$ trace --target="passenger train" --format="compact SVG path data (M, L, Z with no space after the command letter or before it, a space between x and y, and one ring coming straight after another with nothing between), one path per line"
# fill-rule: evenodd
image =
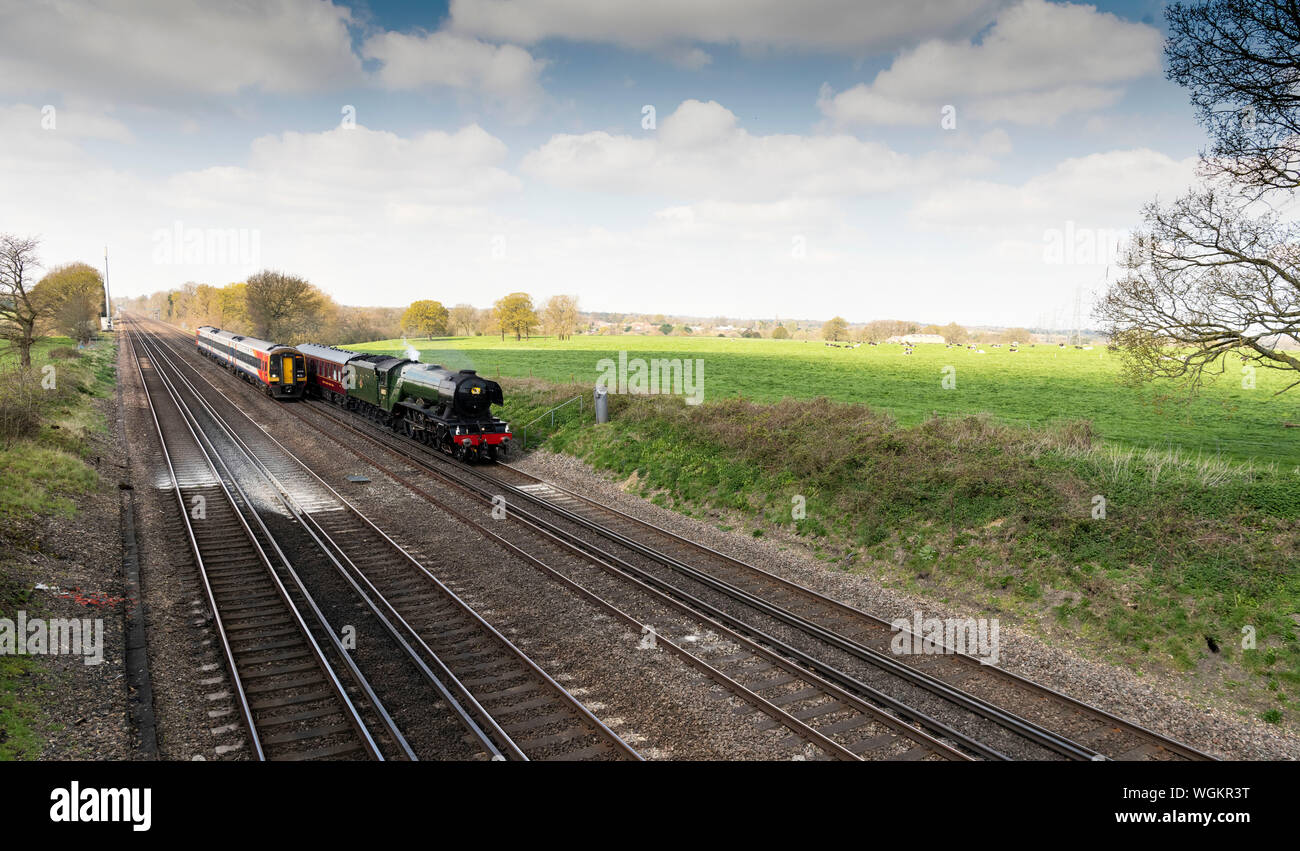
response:
M297 348L278 344L221 330L211 326L200 326L196 332L196 344L199 351L261 389L272 398L285 399L300 399L305 395L307 374L304 356Z

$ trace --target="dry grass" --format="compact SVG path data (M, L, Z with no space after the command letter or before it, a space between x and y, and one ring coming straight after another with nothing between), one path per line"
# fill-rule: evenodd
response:
M39 373L14 367L0 369L0 446L8 448L16 441L33 436L40 427L43 414L57 398L59 391L42 388Z

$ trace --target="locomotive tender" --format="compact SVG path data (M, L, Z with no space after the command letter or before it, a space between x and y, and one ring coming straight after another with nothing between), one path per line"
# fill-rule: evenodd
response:
M199 352L216 361L261 389L272 398L289 399L301 399L305 393L307 376L304 358L298 349L251 337L239 335L210 326L201 326L196 331L196 344Z
M491 415L491 405L504 403L500 385L477 375L473 370L452 371L443 367L381 354L369 354L315 344L305 344L299 347L306 361L308 393L363 414L385 426L463 460L494 459L512 437L508 423Z

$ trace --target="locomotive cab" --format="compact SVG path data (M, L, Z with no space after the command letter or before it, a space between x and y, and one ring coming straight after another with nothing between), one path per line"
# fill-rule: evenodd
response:
M271 395L297 398L301 396L306 380L306 369L305 360L302 354L290 349L273 350L268 356L267 368L269 385L268 391Z

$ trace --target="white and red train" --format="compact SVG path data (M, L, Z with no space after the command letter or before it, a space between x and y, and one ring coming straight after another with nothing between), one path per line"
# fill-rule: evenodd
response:
M306 362L299 349L247 336L238 335L209 326L200 326L196 332L196 344L199 351L261 389L271 397L283 399L301 399L305 393L307 382Z

